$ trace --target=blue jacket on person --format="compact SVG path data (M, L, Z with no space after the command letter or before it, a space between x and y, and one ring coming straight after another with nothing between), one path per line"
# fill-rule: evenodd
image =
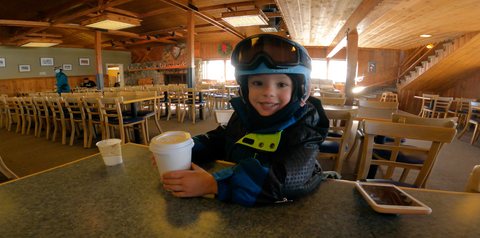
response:
M57 85L56 83L57 88L56 92L59 93L66 93L70 92L70 88L68 84L67 76L62 72L58 73L56 73L56 75Z
M217 180L218 194L216 198L223 201L230 201L245 206L250 206L262 204L270 204L287 199L291 199L302 195L312 190L318 186L322 178L322 170L316 159L321 143L325 140L329 127L328 120L319 99L309 98L306 105L297 110L291 118L268 128L263 128L256 131L249 131L248 113L241 98L237 97L230 100L235 111L231 118L226 126L220 126L215 130L193 137L195 145L192 151L192 162L199 163L215 160L224 160L237 164L230 168L218 171L212 175Z

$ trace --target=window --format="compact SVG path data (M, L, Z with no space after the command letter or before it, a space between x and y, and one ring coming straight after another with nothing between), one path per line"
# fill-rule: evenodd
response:
M346 74L347 68L346 61L334 60L330 60L329 62L328 75L328 79L332 79L335 82L346 82Z
M203 76L204 79L211 79L216 80L219 82L224 82L225 80L225 61L223 60L206 60L208 61L204 61Z
M327 61L325 60L312 60L312 67L311 78L316 79L326 79L327 77Z
M233 65L231 64L231 60L226 60L226 79L229 80L235 80L235 74L234 76L235 69Z

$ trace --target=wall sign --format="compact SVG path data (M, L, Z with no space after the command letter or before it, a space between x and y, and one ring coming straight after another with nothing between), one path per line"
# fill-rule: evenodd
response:
M368 64L368 72L371 73L376 73L376 62L372 61L369 61Z
M217 51L222 57L226 57L226 56L230 55L231 51L232 53L232 48L231 44L227 43L222 43L218 46Z

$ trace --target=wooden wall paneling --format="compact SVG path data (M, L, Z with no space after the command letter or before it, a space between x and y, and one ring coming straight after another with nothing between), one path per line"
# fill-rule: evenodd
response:
M383 82L385 82L377 86L395 86L398 69L398 62L400 51L374 50L365 50L361 49L359 51L357 76L359 77L363 75L365 76L362 81L357 84L366 86ZM376 73L368 73L368 62L372 61L376 62Z

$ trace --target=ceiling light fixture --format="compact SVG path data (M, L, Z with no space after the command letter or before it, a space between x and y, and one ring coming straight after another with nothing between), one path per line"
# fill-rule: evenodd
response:
M149 47L147 47L147 51L151 51L151 48Z
M429 49L433 48L433 44L430 44L425 47Z
M157 39L158 39L161 37L157 34L153 36Z
M132 27L139 26L141 21L140 19L114 14L109 13L105 13L100 15L93 17L81 22L82 26L104 29L109 30L118 30Z
M286 33L287 38L288 37L290 37L290 35L288 31Z
M131 39L131 42L134 43L135 43L135 39Z
M119 41L124 45L127 43L124 41Z
M37 38L39 37L35 38L30 38L23 40L18 43L18 46L25 47L49 47L57 45L63 42L63 41L59 39L41 38Z
M112 39L111 43L112 47L115 47L116 46L113 41Z
M173 37L177 36L175 34L175 32L174 30L171 34L172 38Z
M247 26L260 25L267 25L269 20L268 19L264 13L259 9L255 9L257 10L239 11L238 11L222 13L222 19L229 23L231 25L235 27Z
M421 35L418 37L427 38L432 37L432 35L424 34L422 35Z
M147 40L151 40L151 37L149 36L147 36Z

